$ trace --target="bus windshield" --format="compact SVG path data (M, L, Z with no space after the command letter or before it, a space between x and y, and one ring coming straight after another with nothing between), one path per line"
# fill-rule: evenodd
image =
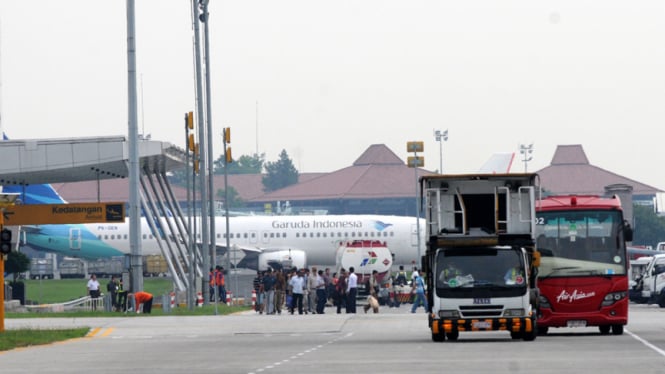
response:
M613 211L576 210L567 211L538 212L537 216L536 239L537 248L541 255L541 262L539 270L539 277L555 277L613 275L623 275L627 273L626 257L622 231L622 219L620 211Z

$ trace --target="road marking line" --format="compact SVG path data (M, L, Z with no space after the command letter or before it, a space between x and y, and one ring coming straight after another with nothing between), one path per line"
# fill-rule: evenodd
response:
M86 336L87 337L93 337L102 329L99 327L97 328L96 328L90 331Z
M665 356L665 350L663 350L650 343L644 339L633 333L627 330L624 330L635 339L637 340L649 348L650 348L662 356Z
M305 354L314 352L326 345L329 345L338 342L339 340L347 338L353 335L353 333L348 333L345 335L339 336L329 341L323 345L317 345L317 346L298 353L290 357L290 359L286 359L279 362L274 363L271 365L266 365L265 367L257 369L253 371L248 372L248 374L262 373L263 372L272 369L281 364L286 364L293 360L295 360L305 355Z
M114 331L114 328L109 328L100 336L104 337L108 336L110 334Z

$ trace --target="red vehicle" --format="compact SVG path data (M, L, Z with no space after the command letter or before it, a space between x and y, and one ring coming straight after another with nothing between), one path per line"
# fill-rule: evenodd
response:
M539 317L537 323L539 334L546 334L550 327L577 327L598 326L601 334L622 334L628 319L628 259L625 241L632 241L632 229L624 218L620 200L617 196L610 198L585 195L551 196L536 202L537 223L536 228L537 248L541 255L541 260L538 277L539 297Z

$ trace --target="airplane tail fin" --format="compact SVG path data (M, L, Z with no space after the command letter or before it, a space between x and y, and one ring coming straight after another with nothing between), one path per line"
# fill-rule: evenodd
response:
M52 204L67 203L50 184L40 184L38 185L19 186L15 185L4 185L2 191L9 193L16 193L20 194L20 199L22 204Z
M514 153L495 153L488 160L480 169L479 172L483 173L494 174L500 173L498 174L510 173L512 165L514 158Z

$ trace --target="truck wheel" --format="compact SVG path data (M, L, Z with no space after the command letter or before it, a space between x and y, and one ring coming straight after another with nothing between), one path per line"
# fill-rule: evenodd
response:
M523 340L526 341L533 341L537 338L538 332L537 324L536 319L532 320L532 331L530 332L525 332L523 335Z
M620 324L616 324L611 326L613 335L621 335L623 334L624 326Z
M538 336L539 335L547 335L549 328L546 326L542 327L538 326L537 329Z
M658 297L658 303L659 307L664 308L665 308L665 294L662 290L660 294Z
M611 326L609 325L603 325L599 326L600 335L605 335L609 334Z
M522 339L522 333L518 332L514 332L512 331L511 330L510 335L513 340Z
M432 333L432 341L437 342L443 342L445 339L445 333L441 332L439 333Z
M449 341L457 341L459 336L459 332L457 331L454 332L446 333L446 335Z

